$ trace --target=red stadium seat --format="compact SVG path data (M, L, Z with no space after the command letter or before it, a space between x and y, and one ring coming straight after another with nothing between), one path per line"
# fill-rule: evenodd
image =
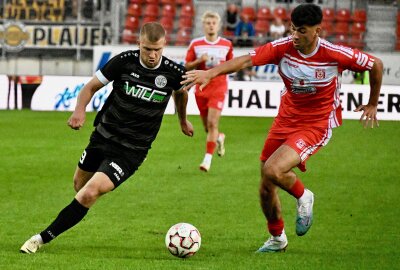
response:
M351 18L350 10L349 9L341 8L343 9L338 9L336 13L336 20L342 22L350 22Z
M137 42L138 38L137 39L137 34L132 32L133 31L127 30L125 29L122 34L122 43L125 44L133 44Z
M285 8L281 7L276 7L273 12L274 17L278 17L282 19L283 20L288 20L287 11Z
M400 40L399 38L396 42L395 49L396 51L400 51Z
M145 4L158 5L159 4L159 0L145 0L145 2L144 0Z
M164 16L165 17L161 17L160 22L160 24L164 27L167 32L168 33L172 33L174 28L174 19L172 17Z
M143 16L142 24L144 24L150 22L154 22L158 21L158 18L157 17L149 16L145 16L144 18Z
M270 10L268 7L262 7L257 10L257 12L256 19L259 20L271 20L273 18Z
M270 29L270 25L268 20L257 20L255 24L255 30L257 35L260 34L264 35L263 36L268 33Z
M366 10L364 9L355 9L353 12L353 13L351 17L352 21L355 22L365 23L367 18L366 17Z
M129 3L132 4L139 4L139 5L143 4L145 0L129 0Z
M324 8L322 9L323 13L323 21L329 21L331 22L335 20L335 12L333 8Z
M335 25L335 33L340 34L348 34L349 30L349 24L346 22L337 22Z
M133 16L140 17L142 12L141 7L140 5L135 3L136 4L129 4L128 7L127 14L131 16Z
M189 17L193 18L194 16L194 9L192 5L190 4L186 4L181 7L181 11L180 16L183 17Z
M176 36L175 45L178 46L187 46L189 43L191 39L191 37L190 30L184 28L179 30Z
M184 28L192 28L193 24L193 18L191 17L180 17L178 24L179 29Z
M177 5L181 5L181 6L189 4L191 5L193 4L192 0L175 0L175 2Z
M328 36L333 35L331 34L335 32L334 28L334 24L333 21L329 21L323 20L321 24L321 28L326 31L326 33Z
M249 6L245 6L247 7L243 7L241 12L241 16L247 15L248 16L250 21L254 21L256 17L256 13L254 8Z
M174 6L170 4L166 4L162 6L161 16L162 15L164 17L173 17L171 18L175 17L175 13L176 11L175 6Z
M353 48L362 49L364 49L365 44L363 38L363 34L352 34L350 39L349 46Z
M175 4L175 0L162 0L159 2L163 5L174 5Z
M159 11L159 5L149 4L150 5L146 5L145 8L143 15L149 17L158 17Z
M343 34L337 34L335 38L335 43L339 45L348 46L349 46L349 37L347 35Z
M366 31L366 27L364 23L356 22L352 24L351 29L351 33L353 34L364 33Z
M133 32L136 32L139 28L139 19L137 17L133 16L127 16L125 22L125 29L129 30Z

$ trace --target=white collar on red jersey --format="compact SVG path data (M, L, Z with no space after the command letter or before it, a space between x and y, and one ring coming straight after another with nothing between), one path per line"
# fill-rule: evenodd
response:
M320 42L321 40L318 36L318 39L316 47L311 53L306 55L302 53L299 50L298 53L304 58L308 58L314 56L318 51L320 46Z

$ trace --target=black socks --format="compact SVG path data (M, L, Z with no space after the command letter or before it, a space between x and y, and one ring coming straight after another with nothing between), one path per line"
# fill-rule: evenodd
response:
M75 198L71 203L62 210L57 217L45 230L40 233L44 243L48 243L55 238L60 234L71 228L81 221L87 213L89 209L80 204Z

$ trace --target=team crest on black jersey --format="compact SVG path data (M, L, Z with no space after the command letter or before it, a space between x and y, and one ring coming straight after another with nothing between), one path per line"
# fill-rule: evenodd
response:
M166 77L162 75L158 75L155 79L155 85L159 88L164 88L167 84L167 79Z

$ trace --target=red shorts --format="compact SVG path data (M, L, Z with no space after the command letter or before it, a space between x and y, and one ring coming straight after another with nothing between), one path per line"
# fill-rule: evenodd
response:
M227 88L227 83L225 82L221 84L212 83L208 85L201 91L196 87L195 97L198 108L201 116L206 116L208 113L208 109L211 108L217 109L222 111L226 94Z
M274 122L273 126L269 132L262 151L260 158L261 161L265 161L283 144L287 145L293 149L299 154L301 161L297 167L304 172L306 171L306 161L311 155L316 153L320 148L328 143L332 134L332 129L325 129L309 127L293 128L284 127L286 128L278 127Z

